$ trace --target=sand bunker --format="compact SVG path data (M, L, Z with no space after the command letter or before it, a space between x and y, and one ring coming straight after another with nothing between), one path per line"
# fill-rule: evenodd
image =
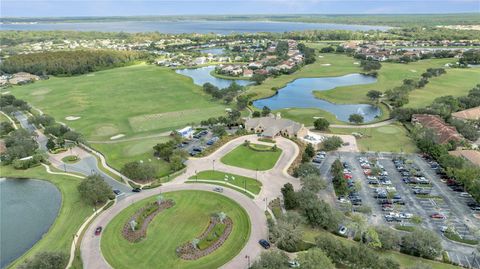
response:
M121 138L125 136L124 134L120 134L110 137L111 140L113 140Z
M353 62L354 65L359 65L361 63L357 62Z
M326 64L321 64L321 66L330 66L332 65L328 63Z
M416 71L418 70L411 69L410 71L414 73L418 72Z
M82 117L76 116L67 116L65 119L69 121L72 121L80 119Z
M319 55L318 57L320 58L324 58L324 56Z

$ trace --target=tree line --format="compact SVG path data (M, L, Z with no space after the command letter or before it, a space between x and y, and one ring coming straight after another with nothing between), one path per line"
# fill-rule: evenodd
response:
M26 54L14 55L4 60L0 65L0 72L10 74L21 72L26 72L37 75L46 75L67 76L78 75L110 68L128 65L135 61L144 57L143 53L128 51L100 50L76 50L72 51L64 51L46 52Z

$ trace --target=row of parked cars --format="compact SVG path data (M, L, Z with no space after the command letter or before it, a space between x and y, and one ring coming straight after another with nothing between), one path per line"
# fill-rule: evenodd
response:
M355 186L355 181L353 178L353 174L352 174L350 165L346 162L342 163L344 169L343 172L343 178L347 181L348 189L349 189L348 200L352 205L357 206L361 206L363 203L362 199L360 196L360 194L356 191ZM345 197L339 197L340 202L347 201Z
M474 211L480 212L480 203L474 200L472 196L467 192L465 191L465 187L459 182L447 176L447 175L443 168L434 160L427 155L422 156L430 166L441 178L444 183L453 191L459 193L459 195L464 201L469 208Z
M326 157L326 153L327 152L321 151L319 152L313 157L312 162L319 164L321 164L325 158Z

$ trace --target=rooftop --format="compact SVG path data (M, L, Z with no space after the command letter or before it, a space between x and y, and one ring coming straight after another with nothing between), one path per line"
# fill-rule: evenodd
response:
M443 119L436 115L422 114L413 114L412 117L412 122L421 124L424 127L433 131L436 136L436 142L442 144L447 143L452 140L455 141L459 141L463 140L463 136L458 133L455 127L449 125L444 122Z
M476 120L480 119L480 106L478 107L476 107L452 113L452 117L459 119L468 120Z

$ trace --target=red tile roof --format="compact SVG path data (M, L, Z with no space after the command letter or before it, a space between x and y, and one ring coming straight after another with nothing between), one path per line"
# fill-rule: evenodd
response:
M412 122L417 123L428 129L432 130L435 135L436 142L442 144L448 143L450 141L459 141L463 140L463 136L458 133L455 127L449 125L444 122L440 117L436 115L422 114L413 114L412 117Z
M478 107L476 107L468 109L461 111L455 112L457 113L452 113L452 116L459 119L472 120L476 120L480 119L480 106Z

